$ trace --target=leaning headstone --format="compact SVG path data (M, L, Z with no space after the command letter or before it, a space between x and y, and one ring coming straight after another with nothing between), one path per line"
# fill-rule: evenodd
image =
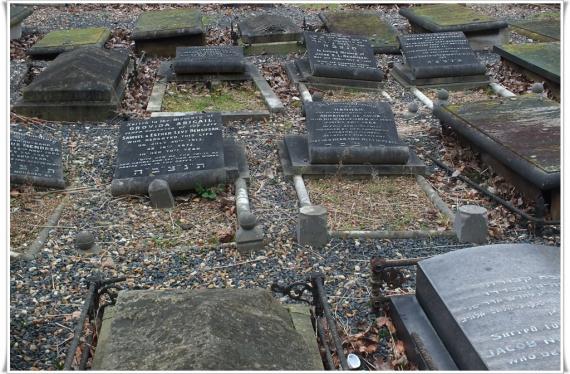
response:
M328 32L340 34L364 36L369 39L375 53L399 53L399 43L397 39L397 33L394 27L382 18L379 13L364 11L338 11L334 12L323 12L319 13L319 17L323 22Z
M125 74L129 61L129 56L126 51L118 50L109 50L92 47L83 47L60 55L26 87L22 91L22 100L16 103L11 109L17 113L32 117L58 121L95 121L104 120L115 113L123 94L125 86Z
M10 40L19 39L22 34L22 22L29 16L34 12L30 8L20 5L10 5Z
M102 48L111 35L110 29L104 28L86 28L84 29L76 29L52 31L46 35L29 49L28 53L32 58L39 59L52 59L64 52L70 51L79 48L89 46Z
M57 188L61 189L66 187L63 175L61 142L17 132L10 132L10 184L30 184L40 186Z
M173 69L176 74L195 74L218 73L243 73L246 68L242 47L232 46L221 46L193 47L180 47L176 48L176 57L173 64Z
M410 34L399 36L400 44L405 64L396 63L390 73L404 86L426 86L433 87L438 86L469 87L484 86L488 85L489 79L485 76L486 68L478 59L462 32L443 32L439 33Z
M205 35L201 12L196 9L168 9L142 13L138 19L132 36L135 41L135 46L138 52L144 51L149 55L171 57L175 55L176 47L181 46L199 46L205 44Z
M106 308L93 364L94 370L163 370L167 371L182 370L240 370L244 371L263 370L324 370L316 343L314 332L304 327L311 325L308 314L299 313L297 308L290 311L274 299L269 291L260 289L229 289L177 290L136 290L120 292L115 306Z

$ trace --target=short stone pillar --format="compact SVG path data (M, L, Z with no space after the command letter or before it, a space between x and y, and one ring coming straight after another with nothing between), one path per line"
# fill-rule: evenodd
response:
M83 230L76 234L75 243L75 248L83 253L92 253L96 252L98 248L96 242L95 236L91 231L87 230Z
M418 113L419 107L418 105L415 101L408 104L407 111L404 115L404 118L407 119L411 119L416 117Z
M330 238L327 222L328 213L325 207L317 205L308 205L300 207L297 231L297 240L300 245L310 245L317 248L325 246L329 242Z
M488 227L487 210L483 207L475 205L466 205L459 207L455 216L454 227L455 231L460 242L467 242L477 244L482 244L487 243Z
M444 89L440 89L437 93L437 100L436 105L440 106L444 106L448 105L449 101L449 93L448 91Z
M162 179L154 179L149 185L148 189L148 193L150 197L152 207L160 209L171 208L175 208L175 203L174 198L169 186L168 182Z

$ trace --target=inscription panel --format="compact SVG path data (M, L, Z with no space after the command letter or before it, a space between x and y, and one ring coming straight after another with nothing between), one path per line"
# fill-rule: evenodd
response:
M417 78L424 78L445 77L469 75L484 74L486 70L484 65L480 62L470 46L465 35L461 32L442 32L440 33L434 33L412 34L398 36L402 52L406 63L409 67L413 75Z
M243 51L243 47L233 46L210 46L206 47L176 47L176 57L173 65L174 70L177 74L200 73L240 73L245 71L245 65Z
M63 176L61 144L59 141L52 140L16 132L11 132L10 137L10 178L12 183L29 183L49 187L61 188L65 187Z
M304 34L311 71L313 75L318 76L350 79L371 80L378 81L382 80L383 74L377 67L376 60L369 40L365 37L343 35L341 34L329 34L310 32L305 32Z
M418 273L417 297L460 368L466 370L484 369L495 370L558 370L560 365L560 275L559 248L524 244L520 245L499 245L468 248L420 262Z

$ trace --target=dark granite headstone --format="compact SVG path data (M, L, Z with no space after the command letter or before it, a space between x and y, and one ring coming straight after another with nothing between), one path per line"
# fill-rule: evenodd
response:
M439 33L412 34L397 36L400 42L400 46L405 60L415 78L423 78L446 77L484 74L486 70L485 66L477 58L470 46L465 35L461 32L443 32Z
M131 121L121 125L118 149L118 158L111 189L113 194L138 193L146 193L150 182L157 178L166 180L173 191L216 185L226 181L226 174L224 158L224 142L222 136L222 121L220 113L208 113L173 117L155 117L147 120Z
M459 368L463 370L490 370L494 371L545 370L553 371L561 369L560 346L560 326L561 320L560 307L560 248L526 244L504 244L461 249L418 262L416 297Z
M173 68L176 74L193 74L216 73L243 73L245 70L245 64L243 51L243 47L233 46L208 46L206 47L178 47L176 50L176 57L173 64Z
M398 137L393 114L389 104L382 102L358 103L342 103L310 102L305 106L308 134L309 157L312 164L334 164L338 163L355 164L405 164L409 157L409 149Z
M16 132L10 132L10 183L17 184L29 184L47 187L61 188L65 188L65 184L63 174L61 144L59 141L52 140L24 134Z
M300 41L302 37L302 29L294 23L291 19L283 16L266 14L259 15L247 18L239 23L238 26L242 42L248 44L281 42L296 41Z
M373 50L368 39L364 37L310 32L305 32L304 34L310 68L312 74L316 76L349 79L379 81L383 80L383 73L377 66Z

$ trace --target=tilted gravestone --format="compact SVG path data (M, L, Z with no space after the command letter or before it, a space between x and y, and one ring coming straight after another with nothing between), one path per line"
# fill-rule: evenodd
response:
M224 140L222 136L222 121L220 113L205 113L192 115L169 117L155 117L148 120L132 121L125 123L121 126L116 167L111 187L112 195L129 194L147 194L149 184L155 179L159 178L167 181L171 191L187 190L203 187L215 186L235 179L238 175L240 167L239 163L244 156L243 151L230 139Z
M125 73L129 62L129 56L127 52L122 50L108 50L92 47L83 47L60 55L26 87L22 91L22 100L16 103L11 109L17 113L32 117L36 117L48 120L65 121L90 121L105 120L116 111L122 97L124 90Z
M61 143L57 141L31 135L24 134L17 132L10 132L10 184L29 184L46 187L61 188L65 188L65 183L63 175Z
M64 52L73 50L79 48L89 46L102 48L111 35L110 29L105 28L87 28L83 29L59 30L49 33L31 47L28 53L32 58L39 59L51 59Z
M194 74L217 73L243 73L246 69L242 47L232 46L223 46L194 47L178 47L176 50L176 57L173 64L173 69L176 74Z
M33 13L32 9L24 6L18 5L10 5L10 40L17 39L21 38L22 30L22 22L29 16Z
M429 86L470 85L488 85L488 79L485 75L486 67L479 61L462 32L443 32L439 33L410 34L399 36L400 44L405 64L395 64L391 74L403 84L408 85Z
M302 37L302 29L294 23L290 18L278 15L265 14L249 17L238 23L238 27L242 42L246 44L271 43L278 42L299 41Z

